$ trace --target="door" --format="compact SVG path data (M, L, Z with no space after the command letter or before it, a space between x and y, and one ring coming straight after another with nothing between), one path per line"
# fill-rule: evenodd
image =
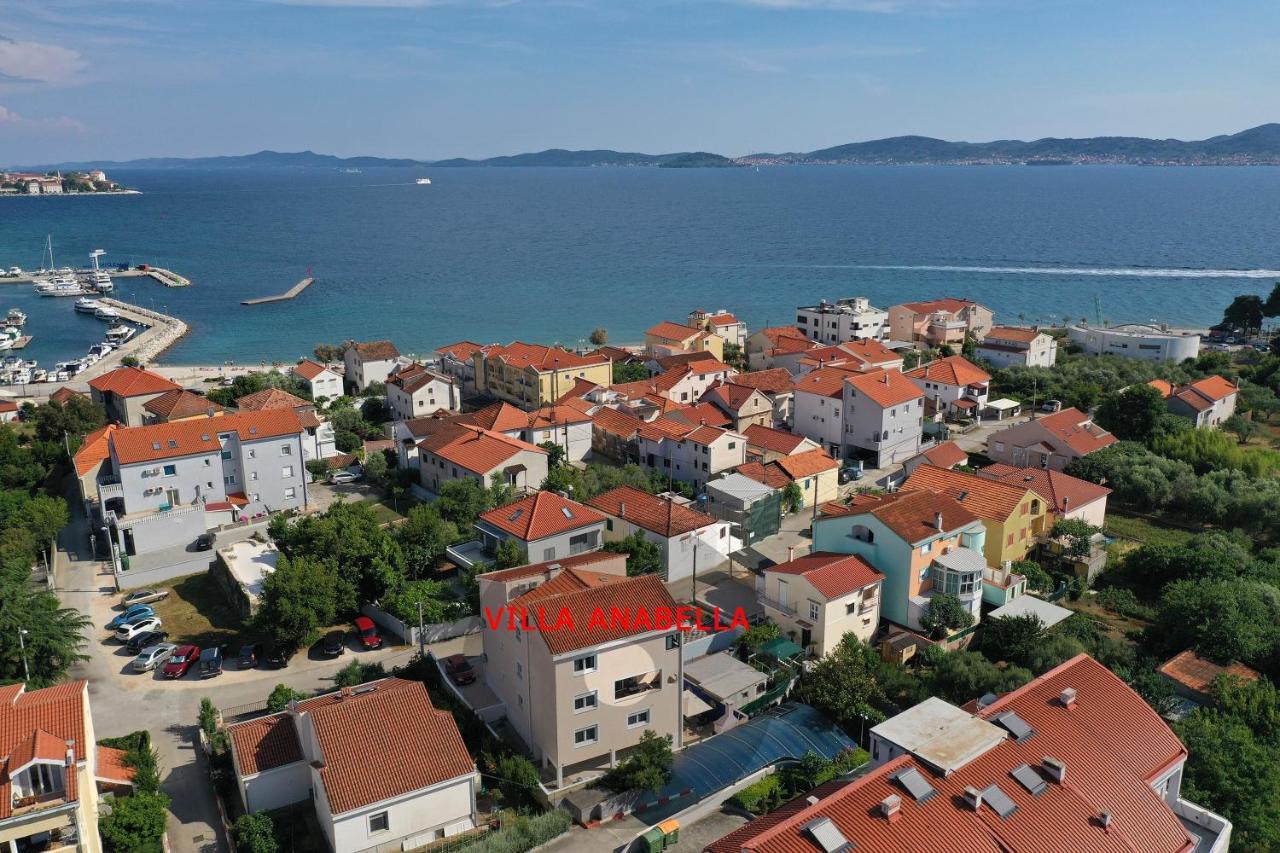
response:
M175 506L179 505L179 489L166 489L166 500L171 506Z
M810 645L812 641L812 633L810 628L803 628L801 634L801 640L800 644L802 647L807 649Z

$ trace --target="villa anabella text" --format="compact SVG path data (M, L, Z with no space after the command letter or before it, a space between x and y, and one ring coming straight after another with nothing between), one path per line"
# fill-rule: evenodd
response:
M622 630L630 632L677 629L683 632L701 632L724 631L751 627L743 607L735 609L730 618L725 619L726 613L717 607L709 614L694 606L660 607L652 608L596 607L584 623L567 608L532 608L503 606L496 609L484 608L484 617L490 629L554 632L584 627L588 630Z

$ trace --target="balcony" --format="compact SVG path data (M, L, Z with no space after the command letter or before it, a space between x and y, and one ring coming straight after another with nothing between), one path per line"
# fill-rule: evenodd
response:
M123 498L124 494L123 487L118 478L105 478L99 481L98 486L99 499L104 501L113 498Z
M795 607L785 604L762 594L757 596L757 601L765 607L776 611L784 615L794 617L797 612Z
M25 796L14 796L12 812L15 816L41 809L57 807L68 803L65 791L55 791L41 794Z
M1196 853L1225 853L1229 847L1232 824L1224 818L1180 797L1173 806L1173 810L1187 831L1197 842L1195 849Z

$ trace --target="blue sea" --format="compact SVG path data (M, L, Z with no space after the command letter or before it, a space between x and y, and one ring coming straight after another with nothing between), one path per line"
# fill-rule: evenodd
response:
M682 170L610 168L368 169L359 174L323 170L125 171L110 174L144 193L131 196L0 199L0 266L37 267L46 235L53 236L57 263L83 265L94 247L107 250L104 261L157 264L192 279L189 289L167 289L148 279L118 280L119 297L185 318L192 333L163 359L176 364L294 360L321 342L388 337L405 352L422 352L457 339L578 343L602 325L615 343L639 342L644 329L660 319L682 319L691 308L728 308L754 327L792 322L796 305L863 294L880 306L932 296L963 296L986 303L1008 322L1093 318L1097 309L1113 322L1156 320L1195 326L1211 325L1234 294L1267 292L1280 277L1280 168L1010 167L865 167ZM0 312L15 304L29 312L35 342L26 355L47 364L81 354L101 337L102 323L73 313L70 299L38 299L24 286L0 286ZM284 292L311 269L317 283L294 301L246 308L241 299Z

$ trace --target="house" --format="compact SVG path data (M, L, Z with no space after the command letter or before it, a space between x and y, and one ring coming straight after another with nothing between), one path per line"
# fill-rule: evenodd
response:
M723 361L725 339L714 333L673 322L664 321L645 331L645 344L648 354L660 356L686 352L708 352L718 360Z
M709 388L727 381L736 371L714 358L697 353L702 358L676 365L649 379L613 385L612 389L625 396L632 397L651 393L661 395L674 402L686 404L696 402Z
M834 344L864 339L881 340L887 338L888 322L888 312L872 306L866 297L854 297L838 300L833 303L823 300L816 306L797 308L796 324L809 338L819 343Z
M575 387L576 380L585 379L596 384L607 385L612 381L612 364L606 357L595 355L581 355L559 348L519 342L504 346L496 345L474 353L475 379L478 392L526 409L531 409L556 402L565 392Z
M313 403L277 388L268 388L236 399L236 408L241 411L261 411L287 409L295 412L304 430L303 448L305 461L329 458L337 455L335 431L332 424L319 418Z
M765 568L763 575L763 588L758 593L758 599L767 614L785 634L815 657L822 657L834 650L846 634L853 633L862 643L868 643L879 628L880 585L885 577L860 556L816 551L807 555Z
M657 576L625 577L625 560L587 561L582 557L479 575L481 607L499 618L482 626L485 682L505 706L506 720L528 748L537 763L554 771L554 788L562 788L585 770L589 778L623 759L647 729L671 737L674 750L683 748L681 638L678 626L655 627L639 620L613 620L591 626L594 614L618 612L656 614L663 608L674 614L676 604ZM503 613L545 613L547 618L572 624L568 629L523 631L517 618L503 621Z
M735 472L709 481L704 489L707 499L702 509L714 517L731 523L730 534L734 551L778 533L783 513L780 490L739 473Z
M997 326L990 329L981 343L977 344L976 355L998 368L1014 365L1029 367L1051 367L1055 365L1058 345L1055 338L1034 328L1030 329L1004 326Z
M926 464L949 470L968 465L968 454L953 441L947 441L936 444L905 461L903 465L904 476L910 476L918 466Z
M19 408L17 403L11 400L0 400L0 423L10 423L18 420Z
M946 850L955 853L1131 850L1146 853L1225 853L1229 847L1232 823L1180 796L1187 751L1165 721L1133 689L1097 661L1082 653L1002 697L988 696L959 709L935 696L871 729L871 770L855 779L832 781L706 846L707 853L790 853L796 851L874 850L878 853L914 853Z
M1042 467L1061 471L1071 462L1116 443L1116 438L1093 422L1092 417L1073 407L1020 424L1017 424L988 436L988 455L993 461L1017 467Z
M729 418L731 428L738 432L743 432L752 425L770 427L774 422L774 410L773 401L761 391L748 385L739 385L731 381L710 387L701 397L700 402L713 404Z
M198 394L182 389L168 391L141 404L144 424L164 423L199 418L215 417L225 413L224 407Z
M933 348L949 345L957 348L962 345L967 335L971 335L979 342L993 326L993 313L991 309L969 300L950 298L934 300L901 304L888 308L889 337L896 341L902 341Z
M459 423L452 423L432 433L418 444L419 483L427 490L437 494L445 483L463 479L475 480L487 487L496 477L499 481L527 491L539 488L547 476L548 468L547 450L501 433Z
M216 524L267 515L278 511L303 508L308 505L307 476L304 466L304 429L295 410L287 408L243 412L208 418L117 429L92 436L76 459L77 471L96 468L97 525L106 526L116 554L135 555L190 542ZM104 442L107 455L100 463L93 462Z
M664 580L669 583L690 577L700 567L705 571L717 566L726 559L731 550L729 523L677 503L669 498L652 495L631 486L619 486L585 501L587 505L603 513L606 518L604 537L606 542L621 541L636 533L659 547L662 553Z
M413 849L475 828L477 816L476 795L481 781L451 713L433 707L424 683L391 677L290 704L286 711L228 726L236 786L249 813L278 809L296 803L310 803L329 850L335 853Z
M836 458L866 457L875 468L898 463L919 452L923 427L924 394L911 380L898 371L857 372L838 367L817 369L795 382L794 431L810 438L828 450Z
M73 398L90 399L89 395L74 390L64 385L55 390L49 397L49 401L65 405Z
M180 386L151 371L136 367L121 366L95 377L89 383L92 401L105 407L108 420L130 427L142 426L147 420L142 405L170 391L181 390Z
M346 383L358 391L363 391L371 385L377 383L384 383L399 363L400 352L389 339L371 342L351 342L344 351L345 379Z
M693 328L710 332L722 338L728 344L741 348L745 345L747 337L747 329L746 324L724 309L719 309L714 312L708 312L697 308L688 315L688 325Z
M986 531L982 521L972 511L948 495L931 491L915 491L876 496L857 496L849 506L828 504L813 524L813 550L858 555L884 575L881 617L914 631L921 631L920 619L934 594L953 594L976 620L980 617L983 580L987 562L984 556Z
M782 492L793 482L800 490L801 500L797 509L820 505L838 498L839 490L839 464L824 449L818 448L781 457L769 462L750 461L739 466L736 472Z
M478 393L476 378L475 353L486 351L486 346L470 341L462 341L438 348L434 352L438 358L440 371L453 378L464 395L473 395Z
M397 368L388 377L385 384L387 405L393 420L406 420L435 412L441 409L452 411L461 411L461 390L453 378L415 363Z
M746 440L743 434L708 425L691 425L671 416L664 416L654 421L642 424L638 429L638 450L640 466L658 472L672 479L692 484L698 490L714 475L737 467L745 461Z
M592 453L626 464L636 461L639 457L639 431L645 422L630 413L606 406L601 406L591 412L592 432Z
M905 358L878 341L870 338L843 343L816 347L794 354L779 354L774 357L774 366L786 368L798 376L825 366L842 366L852 370L864 371L876 369L902 370Z
M592 417L573 407L561 404L544 406L532 412L527 412L503 402L498 402L472 413L461 416L458 422L501 433L536 446L551 442L563 448L566 461L580 462L586 459L592 449Z
M773 367L774 356L790 352L801 352L815 348L819 345L808 338L807 334L794 326L765 327L748 337L746 348L748 365L751 371L767 370Z
M769 462L785 456L789 456L821 448L819 444L810 438L785 430L759 425L753 425L746 428L743 433L747 440L749 453L760 457L762 462Z
M419 468L420 458L418 445L426 439L454 426L460 417L444 410L427 416L401 421L390 421L386 426L387 435L393 443L397 453L397 467L411 469Z
M303 359L289 369L291 373L306 384L313 400L323 399L332 401L343 395L343 382L340 374L326 365L311 359Z
M978 476L1030 489L1044 500L1055 521L1060 518L1078 519L1098 528L1105 527L1107 496L1111 493L1110 489L1056 470L1036 467L1020 468L998 463L981 468L978 472Z
M988 402L990 375L960 355L933 360L905 373L923 391L926 401L926 412L950 418L974 418L980 416Z
M1189 419L1194 427L1218 427L1235 413L1239 390L1238 386L1218 375L1214 375L1187 384L1175 386L1158 378L1147 383L1157 389L1165 399L1167 408L1170 413Z
M9 851L27 851L65 849L99 853L103 849L98 830L101 792L131 786L132 769L122 764L123 751L97 745L86 681L73 681L30 691L21 682L0 687L0 747L5 757L4 779L0 783L0 843Z
M1259 672L1239 662L1234 662L1224 666L1199 655L1192 649L1186 649L1162 664L1157 670L1170 684L1178 695L1199 705L1214 705L1213 687L1219 677L1226 677L1244 683L1257 681L1262 677Z
M79 493L86 516L94 518L93 508L98 498L98 481L103 465L110 460L110 438L121 427L113 422L85 435L79 448L72 457L72 462L75 469Z
M783 368L776 368L738 374L732 379L735 384L754 388L762 392L773 403L773 422L768 426L789 426L792 422L792 410L794 398L794 381L790 372Z
M514 502L481 515L475 527L480 531L485 552L493 555L501 543L509 539L515 540L526 557L546 561L596 550L602 545L606 519L600 512L552 492L538 491Z
M1012 483L925 464L918 466L901 487L902 491L929 490L945 494L955 499L982 521L986 529L984 553L988 566L1000 566L1025 559L1036 544L1037 538L1047 534L1053 522L1052 507L1025 483Z
M742 709L759 700L761 704L768 704L768 699L760 699L767 693L770 674L737 658L731 650L704 655L685 661L683 665L683 675L686 688L686 718L705 714L713 718L733 717L736 713L745 713ZM693 704L695 698L716 713L710 713Z
M1166 325L1157 326L1139 323L1130 323L1099 327L1082 324L1068 326L1068 340L1089 355L1110 354L1128 358L1179 363L1189 358L1198 357L1200 346L1200 335L1195 332L1170 328Z

